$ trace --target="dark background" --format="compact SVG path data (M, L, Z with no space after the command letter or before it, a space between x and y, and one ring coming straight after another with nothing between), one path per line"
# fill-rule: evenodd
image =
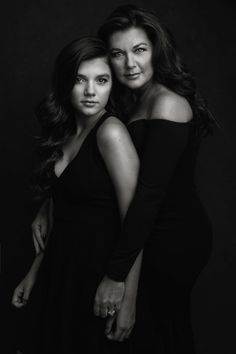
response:
M221 127L215 129L215 135L203 141L196 173L196 181L201 198L212 220L214 236L212 255L208 265L198 279L193 293L192 304L193 324L196 338L197 354L236 354L235 335L236 329L236 256L235 197L236 193L235 134L236 133L234 84L235 80L235 10L233 1L187 0L146 0L129 2L154 10L173 32L180 52L184 60L197 77L197 82L202 92L209 102L211 110ZM115 0L85 1L72 0L30 1L12 1L1 5L0 55L1 89L0 99L1 103L0 147L1 155L1 226L1 318L4 330L1 340L2 354L14 353L14 337L20 322L15 321L14 317L16 310L10 304L13 289L28 268L34 254L30 226L37 206L30 201L29 182L33 163L34 137L39 129L33 112L35 106L48 90L50 83L50 75L55 57L62 47L76 37L86 34L95 34L96 30L105 17L117 6L127 2Z

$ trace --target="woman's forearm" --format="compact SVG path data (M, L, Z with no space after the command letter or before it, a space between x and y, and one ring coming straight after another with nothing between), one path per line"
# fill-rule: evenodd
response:
M44 253L42 252L37 255L36 256L32 264L28 273L34 274L35 275L37 274L43 259L44 255Z

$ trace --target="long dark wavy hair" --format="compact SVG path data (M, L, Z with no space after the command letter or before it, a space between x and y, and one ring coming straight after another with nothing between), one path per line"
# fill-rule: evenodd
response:
M197 130L201 135L205 135L212 131L212 124L215 120L209 110L206 101L201 95L197 89L193 76L186 68L177 52L175 42L170 32L160 21L154 13L145 9L137 7L134 5L122 5L115 9L99 28L98 32L98 36L109 45L109 38L117 31L123 31L135 27L143 29L147 35L153 46L153 52L152 61L154 73L153 79L178 94L185 97L188 101L193 111L195 124L198 128ZM130 90L124 88L124 86L115 79L114 74L114 95L119 108L121 109L120 114L126 116L130 113L128 109L131 105L130 104L132 97ZM119 94L125 90L127 95Z
M54 165L63 156L62 147L69 137L76 133L76 123L73 109L70 100L71 92L76 81L77 72L80 65L83 61L99 58L108 58L108 51L106 46L102 40L96 37L89 36L77 39L73 41L64 47L56 58L52 78L51 92L36 108L35 112L41 127L41 133L38 139L38 143L37 154L38 158L36 170L32 179L33 193L36 200L45 198L49 194L52 179L54 175ZM106 108L113 111L110 99Z

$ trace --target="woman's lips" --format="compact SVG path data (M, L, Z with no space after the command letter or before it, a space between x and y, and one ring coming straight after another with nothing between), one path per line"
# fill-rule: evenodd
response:
M96 101L91 101L87 100L85 101L81 101L82 104L87 107L92 107L96 105L97 104L99 103Z
M131 74L125 74L125 77L129 80L133 80L137 79L140 75L142 73L135 73Z

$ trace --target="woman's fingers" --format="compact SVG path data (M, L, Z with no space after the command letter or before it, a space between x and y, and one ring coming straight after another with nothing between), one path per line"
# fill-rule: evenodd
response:
M45 246L44 244L43 235L41 231L41 228L39 227L37 227L34 232L36 238L41 249L42 250L44 250Z
M25 305L25 302L23 298L24 294L24 290L19 288L16 288L13 295L12 300L12 305L14 305L14 306L19 308Z
M38 224L37 226L33 227L32 226L33 232L33 239L35 239L37 243L40 250L44 250L45 248L43 237L41 231L41 229ZM36 251L37 253L37 250Z
M121 328L117 326L114 330L115 331L110 332L107 336L107 338L112 340L121 341L120 339L122 335L123 331L123 329L121 329Z
M124 282L117 282L112 280L106 276L105 276L99 285L97 289L97 290L94 301L94 314L97 316L105 317L109 314L110 316L114 315L116 310L119 310L124 293L125 287Z
M116 305L114 306L111 305L110 302L106 304L102 305L100 304L99 306L99 301L98 303L95 299L94 306L94 312L95 316L99 316L103 318L107 317L109 314L109 317L114 317L116 313L117 309L118 310Z
M40 226L41 236L44 242L45 243L47 232L47 226L48 226L46 222L41 222Z
M107 331L104 332L106 333L108 339L122 342L124 340L128 338L134 326L134 322L126 319L122 318L124 315L124 313L118 312L116 312L116 314L112 319L107 321ZM116 321L115 325L113 325L115 319L117 320Z
M113 331L108 332L104 332L107 333L107 338L111 340L119 341L121 342L128 338L132 331L133 327L132 328L124 329L125 328L115 327L117 328Z
M104 306L105 307L100 307L100 317L104 318L107 317L108 313L108 308Z
M106 322L105 333L107 335L112 331L112 327L114 323L116 316L109 316Z
M15 307L18 301L18 297L16 291L17 290L15 290L12 297L12 303Z
M113 303L112 301L107 301L101 302L97 296L95 296L94 305L94 314L97 316L103 317L103 318L108 316L106 315L114 316L116 312L120 309L120 304Z
M40 249L39 245L33 233L33 241L36 254L37 256L39 254L41 250Z

